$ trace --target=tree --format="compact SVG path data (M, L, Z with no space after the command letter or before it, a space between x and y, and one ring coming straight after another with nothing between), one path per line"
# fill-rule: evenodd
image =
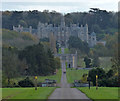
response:
M19 52L19 58L22 60L25 58L28 65L28 69L29 75L48 75L53 74L56 69L56 61L54 60L54 56L52 51L48 48L44 48L44 47L40 42L39 44L31 46L26 47L25 49Z
M100 65L99 57L96 55L95 55L92 62L92 66L95 67L99 67Z
M55 65L58 70L61 66L60 58L56 57L55 59L54 57L55 63Z
M46 38L42 38L41 37L40 42L49 42L49 38L44 37Z
M73 48L78 49L82 52L88 54L89 52L89 48L87 43L82 41L80 38L74 36L70 36L69 41L68 39L69 48Z
M56 39L53 33L51 33L50 36L50 45L51 49L54 53L58 52L56 50Z
M105 71L101 68L95 68L97 69L93 69L89 71L88 77L91 78L91 82L92 80L94 87L96 84L96 75L98 75L98 79L102 79L106 77L106 75Z
M91 66L91 59L87 57L85 57L84 60L86 67L86 68L90 68Z
M12 77L13 78L20 75L20 72L19 71L21 67L20 65L21 63L19 59L18 58L17 54L13 53L10 51L4 49L2 57L3 61L2 63L3 71L4 75L7 77L8 81L8 85L10 85L10 81Z

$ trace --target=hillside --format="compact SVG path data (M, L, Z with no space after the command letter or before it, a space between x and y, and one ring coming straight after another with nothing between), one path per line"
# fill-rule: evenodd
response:
M89 29L89 33L93 32L93 31L95 32L97 36L97 40L100 40L104 38L106 34L108 34L113 35L116 31L117 33L118 25L117 23L119 19L118 18L118 12L114 12L103 10L101 10L97 8L91 8L89 11L85 12L74 12L68 13L64 15L65 23L66 26L71 26L71 24L76 24L80 26L83 25L88 24ZM54 11L50 12L48 10L44 10L43 12L36 10L32 10L34 11L3 11L2 14L2 20L4 23L2 24L2 28L9 29L13 30L13 26L17 26L20 25L24 27L25 28L29 28L27 27L32 26L32 28L36 29L38 26L39 20L42 23L54 24L56 27L60 25L61 21L61 15L63 15L59 12Z
M25 48L25 47L30 45L37 44L38 43L38 39L34 36L29 33L22 32L22 33L17 32L6 29L2 29L2 44L5 46L13 46L18 48L21 49Z

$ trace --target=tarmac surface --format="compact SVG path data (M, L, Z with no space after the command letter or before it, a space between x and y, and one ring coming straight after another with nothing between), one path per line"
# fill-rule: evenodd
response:
M66 73L63 72L66 71L65 65L65 61L63 61L61 62L62 66L62 73L60 87L62 88L56 88L55 90L48 99L50 99L47 101L55 101L52 99L57 99L56 101L58 100L59 101L58 99L63 99L61 100L63 101L65 98L66 100L69 99L69 101L74 101L76 99L80 99L77 101L91 101L86 95L77 89L75 88L70 88L70 84L67 83Z

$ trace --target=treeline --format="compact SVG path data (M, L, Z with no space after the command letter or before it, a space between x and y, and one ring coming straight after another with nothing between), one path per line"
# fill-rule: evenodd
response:
M79 38L77 37L71 36L68 41L69 47L69 49L72 51L70 52L75 52L76 50L78 51L78 55L82 57L88 56L89 57L93 58L97 56L98 57L113 57L115 53L115 49L119 48L118 47L117 44L118 46L118 33L116 33L112 35L106 34L103 40L106 41L106 44L104 45L100 43L99 43L92 48L91 49L88 45L88 43L84 42Z
M0 29L2 33L2 44L4 47L8 47L11 46L15 47L19 49L23 49L27 46L33 45L34 44L38 44L39 42L38 38L35 36L34 36L31 34L27 32L19 32L13 31L6 29Z
M59 58L55 58L53 55L53 54L49 48L48 46L48 48L44 48L44 45L43 45L40 43L36 45L28 46L24 49L22 50L18 50L17 48L13 47L10 46L9 48L3 47L2 60L2 68L3 78L2 76L3 80L3 86L8 85L10 85L10 82L12 78L14 78L24 76L41 76L50 75L54 74L55 70L60 68L60 60ZM6 84L6 80L8 80L8 84Z
M103 38L106 33L109 34L115 34L113 33L117 31L118 23L117 25L118 19L118 12L109 12L105 10L101 10L97 8L92 8L88 11L90 12L78 12L68 13L64 15L66 24L68 26L70 26L70 24L79 24L77 23L84 25L87 23L89 27L89 32L95 31L97 34L97 39L99 40ZM8 29L12 29L13 24L15 26L17 26L19 24L23 26L23 27L27 27L32 26L33 28L37 28L38 22L41 21L43 23L55 24L53 25L56 26L60 25L61 17L61 13L54 11L50 12L47 10L43 10L45 11L41 12L37 10L32 10L34 11L4 11L2 15L2 20L3 22L2 27Z
M79 55L82 53L83 54L89 54L90 49L87 42L82 41L80 38L74 36L70 36L68 42L69 48L72 52L73 51L77 50Z

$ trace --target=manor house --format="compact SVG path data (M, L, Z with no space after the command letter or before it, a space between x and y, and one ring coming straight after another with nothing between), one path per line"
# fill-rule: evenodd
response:
M89 47L94 47L92 46L96 45L97 40L96 39L96 34L94 32L90 33L88 33L88 26L87 24L83 26L84 25L76 24L71 24L70 27L69 27L65 25L64 16L62 16L61 19L61 24L58 26L57 27L52 24L50 24L46 23L44 24L40 22L39 21L37 29L32 28L32 26L28 27L30 28L25 28L19 25L18 27L13 26L13 30L19 32L30 32L30 33L35 35L39 38L49 38L51 33L53 34L56 40L62 48L63 47L68 47L67 41L68 41L70 36L75 36L79 37L82 41L84 41L88 43Z

